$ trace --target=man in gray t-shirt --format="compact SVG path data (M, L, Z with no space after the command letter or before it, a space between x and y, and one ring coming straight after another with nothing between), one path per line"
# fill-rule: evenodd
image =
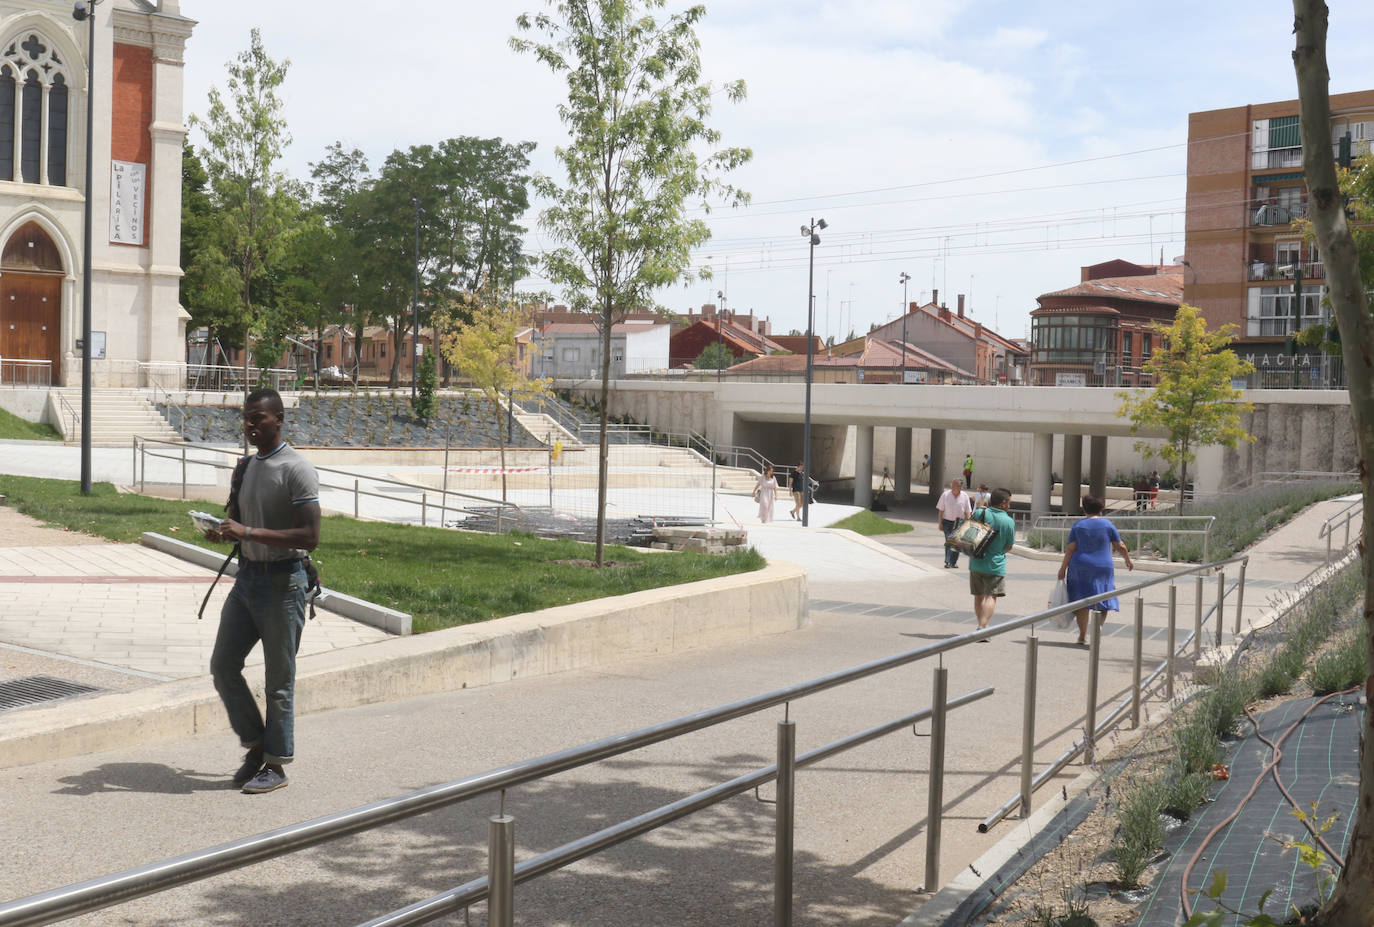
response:
M241 482L231 496L226 520L210 539L240 543L240 562L235 584L224 604L211 664L211 673L234 730L249 753L233 779L234 784L250 795L276 790L288 783L282 766L293 759L294 695L296 656L304 624L309 582L304 558L318 545L321 519L316 469L280 437L285 414L279 393L266 388L249 394L244 406L244 431L259 453L243 460ZM263 645L266 705L265 718L241 672L247 656L260 640Z

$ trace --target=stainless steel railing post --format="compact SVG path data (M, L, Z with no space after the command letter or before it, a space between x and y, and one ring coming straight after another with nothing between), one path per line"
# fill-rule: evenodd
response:
M1096 726L1097 697L1101 638L1101 624L1090 611L1089 621L1090 643L1089 665L1085 720L1084 758L1086 766L1094 763L1094 746Z
M1131 725L1133 729L1139 728L1140 724L1142 694L1141 689L1143 646L1143 613L1144 605L1142 593L1137 593L1135 600L1133 646L1133 676L1131 714Z
M359 518L359 480L355 478L353 491L354 499L354 517Z
M792 921L795 792L795 757L796 723L786 719L779 722L777 728L777 764L775 817L774 914L774 927L791 927Z
M947 710L946 701L948 678L948 669L942 666L935 670L933 686L930 747L930 780L928 786L927 832L924 889L931 894L939 890L939 862L943 800L943 788Z
M1242 615L1246 570L1248 563L1247 561L1242 561L1240 568L1237 591L1237 600L1235 612L1235 621L1234 632L1237 636L1241 633L1242 625Z
M489 818L488 884L490 892L488 902L489 927L514 927L513 899L514 889L514 818L502 813Z
M427 526L427 493L422 492L421 505L421 522L422 526Z
M1326 554L1325 561L1328 566L1331 560L1332 536L1332 532L1328 530L1326 534Z
M1195 587L1194 657L1195 661L1200 658L1203 633L1202 625L1204 580L1200 574L1196 576Z
M187 498L187 466L186 449L184 445L181 449L181 499L184 500Z
M1026 639L1026 658L1023 705L1023 723L1021 789L1021 818L1028 818L1032 812L1034 733L1035 726L1038 656L1038 638L1033 634Z
M1215 641L1218 648L1222 646L1223 634L1223 610L1225 594L1225 571L1217 571L1217 596L1215 610L1216 630Z
M1174 688L1177 612L1177 586L1171 583L1168 592L1168 613L1166 669L1166 698L1171 701L1174 697Z

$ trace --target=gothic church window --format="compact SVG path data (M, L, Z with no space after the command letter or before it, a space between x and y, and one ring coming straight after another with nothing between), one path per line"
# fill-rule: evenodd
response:
M0 53L0 180L63 186L67 185L69 94L66 65L50 42L34 31L15 37Z

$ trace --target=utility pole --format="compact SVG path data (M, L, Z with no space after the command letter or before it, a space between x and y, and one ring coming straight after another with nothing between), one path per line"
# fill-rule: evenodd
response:
M906 382L907 334L906 326L908 313L907 286L911 276L904 271L900 273L899 280L903 285L902 316L901 374L901 382L904 386Z

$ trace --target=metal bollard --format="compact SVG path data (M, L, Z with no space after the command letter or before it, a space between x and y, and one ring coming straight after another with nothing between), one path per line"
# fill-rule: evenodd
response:
M1194 660L1199 659L1201 652L1201 642L1203 634L1202 619L1203 611L1202 607L1204 580L1199 573L1196 577L1195 590L1195 617L1194 640Z
M503 813L489 817L489 843L488 876L489 893L488 906L490 927L513 927L514 921L513 902L514 880L514 818Z
M1084 752L1085 765L1093 765L1094 755L1099 668L1098 663L1100 653L1101 633L1101 625L1090 612L1089 622L1090 626L1090 646L1087 703L1085 715L1085 729Z
M1036 703L1038 655L1038 638L1033 634L1026 640L1026 659L1023 707L1023 730L1021 784L1021 818L1028 818L1031 813L1033 782L1033 762Z
M1223 637L1223 612L1225 593L1225 571L1219 571L1217 575L1218 579L1217 586L1217 597L1215 610L1216 628L1216 647L1221 648Z
M777 786L775 812L775 848L774 927L792 927L794 829L795 819L795 757L796 729L795 722L784 720L777 725Z
M1143 645L1143 612L1144 604L1142 594L1138 593L1135 600L1133 655L1133 677L1131 714L1132 730L1140 727L1141 705L1142 655Z
M928 789L928 805L925 877L924 887L927 893L934 894L939 888L939 861L943 800L944 759L946 731L946 700L948 676L948 668L938 667L935 671L933 687L930 746L930 779Z
M1242 614L1246 569L1249 561L1242 561L1240 571L1238 582L1234 632L1237 636L1241 633L1242 625Z
M1171 701L1174 697L1175 656L1176 646L1177 587L1171 582L1168 592L1168 617L1166 671L1166 698Z

